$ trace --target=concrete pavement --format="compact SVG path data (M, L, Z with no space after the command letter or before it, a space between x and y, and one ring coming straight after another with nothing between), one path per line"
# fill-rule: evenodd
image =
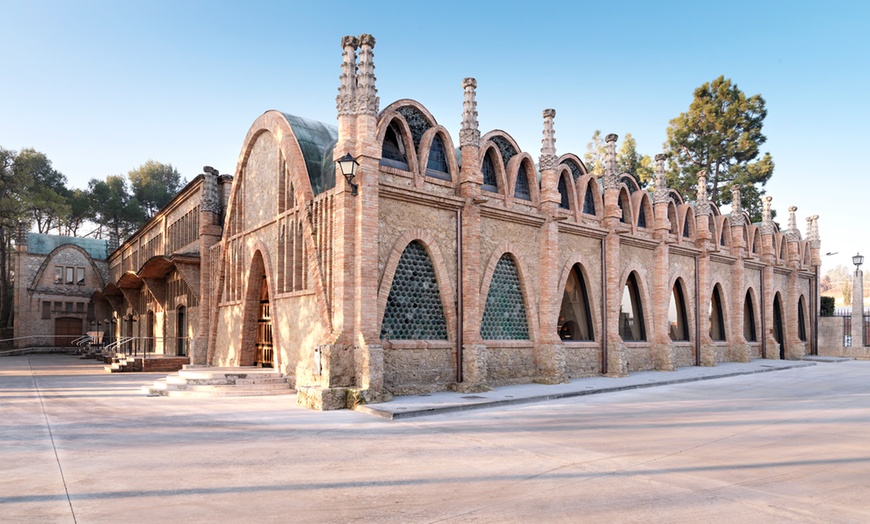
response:
M0 358L0 522L420 522L686 522L702 520L717 522L870 522L870 444L870 361L849 361L641 388L651 378L633 374L634 387L617 391L390 421L353 411L316 412L297 407L293 396L204 399L145 397L137 389L159 375L103 373L97 364L59 355ZM436 396L396 399L394 407L435 406L456 409L451 400ZM686 369L689 375L731 366ZM682 377L676 373L655 373L670 381ZM538 386L529 389L552 392L560 386ZM755 361L754 366L782 364L777 361ZM629 379L600 379L605 385ZM486 394L505 395L511 390L500 389Z

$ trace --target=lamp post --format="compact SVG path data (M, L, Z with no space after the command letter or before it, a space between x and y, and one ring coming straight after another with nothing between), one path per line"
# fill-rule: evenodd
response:
M336 161L342 174L351 188L351 194L355 197L358 193L358 185L353 182L355 178L356 171L360 164L348 153L344 153L346 154Z
M860 268L863 263L864 257L859 253L852 257L852 261L856 268L853 280L852 293L851 328L851 332L852 348L859 344L862 345L867 342L863 340L864 331L863 306L863 273Z

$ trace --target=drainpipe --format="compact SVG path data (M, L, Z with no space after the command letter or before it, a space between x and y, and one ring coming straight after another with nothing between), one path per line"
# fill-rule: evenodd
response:
M819 289L819 266L815 266L812 300L813 304L812 305L814 314L812 318L814 319L812 327L813 333L813 345L811 354L818 355L818 332L819 310L819 299L818 295Z
M761 320L762 337L761 340L761 355L763 359L767 359L766 320L765 288L764 285L764 275L762 271L760 275L760 293L761 313L762 311Z
M457 342L456 359L456 382L460 384L463 380L463 373L462 369L463 359L463 320L464 316L463 303L463 277L462 254L462 208L456 210L457 262L457 331L456 338Z
M607 364L608 360L607 356L608 350L608 342L607 303L607 282L606 273L607 263L605 238L601 238L601 271L602 293L601 298L602 334L602 354L601 373L605 376L608 372Z
M701 366L701 275L698 274L698 258L696 255L695 260L695 366Z

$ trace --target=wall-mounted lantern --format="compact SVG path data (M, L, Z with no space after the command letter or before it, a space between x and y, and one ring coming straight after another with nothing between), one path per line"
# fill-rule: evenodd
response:
M337 161L342 174L351 188L351 194L355 197L358 193L357 189L359 187L353 181L355 178L356 171L360 164L348 153L347 153Z

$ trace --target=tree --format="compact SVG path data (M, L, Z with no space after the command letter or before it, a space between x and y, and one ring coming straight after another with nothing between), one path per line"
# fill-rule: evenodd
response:
M635 140L630 133L626 133L621 143L620 149L617 154L617 171L620 173L629 173L636 179L641 187L646 187L652 179L654 170L652 158L648 155L642 155L637 152Z
M774 163L769 153L760 154L760 148L767 140L761 131L767 113L764 100L760 95L746 96L731 80L720 77L696 89L688 111L670 121L664 146L668 159L668 184L691 198L695 197L699 170L707 170L710 198L718 207L731 202L731 186L735 184L741 187L741 204L748 212L753 222L761 221L761 207L760 198L764 193L764 186L773 173Z
M95 212L92 206L92 198L87 190L77 189L72 189L66 196L66 202L69 212L64 223L62 224L63 228L62 234L70 236L77 236L80 228L87 222L93 220L95 216Z
M849 306L852 302L852 285L848 280L844 280L842 288L842 294L843 298L844 306Z
M61 224L69 213L69 209L65 196L68 192L66 185L67 181L65 176L53 168L51 162L46 155L31 148L24 148L17 154L13 164L13 171L16 176L24 178L29 182L28 192L28 205L32 221L36 224L38 233L47 233L52 229L59 229Z
M92 208L94 212L93 220L99 227L100 236L104 233L114 235L121 241L141 227L146 220L145 212L139 202L129 191L125 178L120 175L110 175L103 181L91 179L89 183L89 191Z
M11 289L12 273L11 261L12 244L19 221L26 221L28 213L28 187L33 183L28 173L17 175L14 168L15 162L18 155L14 150L6 150L0 146L0 327L8 325L11 311L12 299Z
M128 176L132 186L132 194L142 206L148 218L152 216L160 209L170 202L186 183L181 177L180 173L170 164L164 164L151 160L149 160L138 168L130 171Z
M637 152L635 140L630 133L626 133L617 152L617 173L628 173L635 177L641 187L646 187L653 175L653 161L648 155L642 155ZM600 130L596 130L593 134L591 141L587 143L587 151L584 155L584 163L589 173L599 177L604 174L606 158L606 143L602 137Z

